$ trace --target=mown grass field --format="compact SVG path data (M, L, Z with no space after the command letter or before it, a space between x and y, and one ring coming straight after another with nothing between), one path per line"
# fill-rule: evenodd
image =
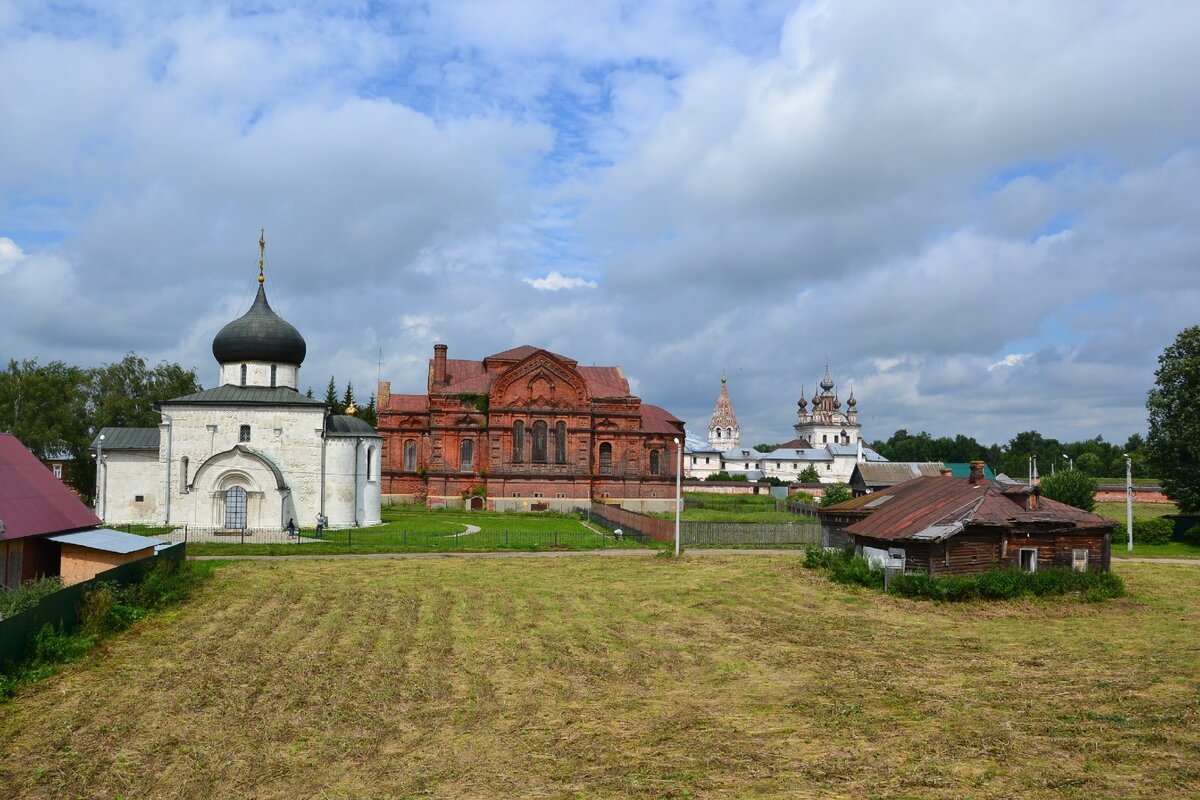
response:
M350 552L365 553L422 552L474 552L500 550L577 550L619 547L653 547L653 541L625 538L618 540L597 528L588 527L575 517L566 515L428 510L422 507L394 505L382 507L383 524L374 527L325 531L320 541L315 540L314 529L302 528L300 541L281 541L274 543L210 542L188 542L188 555L326 555ZM467 524L481 529L477 532L465 533Z
M750 556L248 562L227 565L185 606L140 624L91 657L0 706L0 797L185 797L189 798L562 797L1194 798L1200 786L1200 568L1179 565L1121 564L1130 596L1100 605L1066 601L953 606L901 600L831 584L791 556Z

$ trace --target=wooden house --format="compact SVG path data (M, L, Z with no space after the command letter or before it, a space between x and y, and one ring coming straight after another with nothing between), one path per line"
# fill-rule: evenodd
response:
M1016 567L1029 571L1050 568L1102 571L1110 568L1111 536L1116 522L1043 497L1035 486L997 483L983 477L983 462L971 462L971 475L965 478L922 476L820 510L824 542L828 547L852 543L857 551L876 563L888 562L902 566L907 572L922 572L933 576L981 572L994 567Z

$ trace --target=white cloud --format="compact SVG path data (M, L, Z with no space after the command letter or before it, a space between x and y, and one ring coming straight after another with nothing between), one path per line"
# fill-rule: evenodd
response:
M0 237L0 275L3 275L11 271L25 256L23 250L10 238L4 237Z
M1027 353L1022 354L1017 353L1007 355L1001 359L988 365L987 370L991 372L1001 368L1009 368L1019 366L1028 360L1032 355Z
M578 288L598 288L598 283L579 277L568 277L553 269L544 278L522 278L523 282L540 291L557 291Z

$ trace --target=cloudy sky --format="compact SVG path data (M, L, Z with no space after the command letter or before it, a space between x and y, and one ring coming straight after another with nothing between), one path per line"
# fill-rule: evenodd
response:
M539 0L390 3L49 3L0 1L0 359L110 363L128 351L197 368L205 387L217 380L210 342L220 326L246 310L255 290L259 228L266 228L269 299L309 342L301 381L320 393L332 373L365 396L380 375L398 391L421 392L433 343L447 342L452 357L474 358L527 342L594 364L620 364L639 395L706 430L723 370L747 442L790 439L797 397L829 368L843 394L853 384L868 439L903 428L1003 442L1025 429L1068 440L1102 435L1117 442L1145 427L1144 402L1158 355L1180 329L1200 322L1200 4L1192 2L752 2L736 0L564 3Z

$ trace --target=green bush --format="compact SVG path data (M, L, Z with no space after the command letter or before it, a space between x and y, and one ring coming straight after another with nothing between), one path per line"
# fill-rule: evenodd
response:
M1091 513L1095 507L1095 496L1098 486L1096 481L1080 470L1064 470L1041 480L1040 487L1041 493L1047 497Z
M853 492L845 485L840 483L836 483L824 488L820 502L820 506L825 507L849 500L853 498Z
M25 582L17 590L10 592L0 591L0 619L12 616L36 605L45 597L63 588L61 577L55 576Z
M1200 546L1200 523L1186 530L1181 536L1181 539L1185 542L1196 546Z
M1150 545L1168 544L1173 537L1174 525L1172 520L1162 517L1134 519L1133 539L1135 544ZM1127 540L1127 530L1124 522L1118 522L1113 534L1113 540L1119 542Z
M787 500L791 502L799 502L809 504L814 504L814 497L810 493L801 491L792 493L787 496Z

